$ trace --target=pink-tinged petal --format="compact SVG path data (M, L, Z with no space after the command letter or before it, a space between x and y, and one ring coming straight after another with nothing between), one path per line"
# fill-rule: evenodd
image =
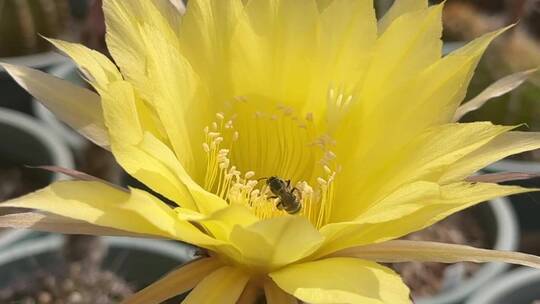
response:
M337 252L331 256L354 257L371 260L384 263L392 263L416 261L419 262L437 262L446 263L469 262L481 263L490 262L499 262L508 263L537 268L540 268L540 257L523 253L474 248L469 246L432 242L400 240L395 240L382 243L351 248Z
M109 147L109 139L105 125L99 96L91 91L77 86L71 83L49 75L40 71L25 67L12 65L3 63L1 64L16 81L20 85L62 120L67 124L98 145L105 147Z

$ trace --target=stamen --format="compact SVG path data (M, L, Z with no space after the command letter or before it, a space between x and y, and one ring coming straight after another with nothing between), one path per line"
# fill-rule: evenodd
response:
M240 204L250 208L261 220L281 216L290 216L287 212L276 207L281 198L276 196L261 177L276 176L284 181L293 180L289 187L282 190L293 194L296 200L288 203L300 203L302 207L296 215L303 216L310 220L318 228L329 222L333 204L335 179L339 166L335 164L336 156L329 148L334 144L333 139L328 136L316 135L313 114L308 113L305 120L295 116L292 109L285 107L279 107L276 113L252 112L253 125L246 125L246 121L237 121L223 113L215 114L216 120L204 128L205 142L201 145L207 157L207 167L204 183L204 188L223 198L230 204ZM240 133L234 128L238 123L246 133L239 142ZM257 169L243 172L236 166L240 160L243 169ZM344 104L350 101L342 99L339 103Z

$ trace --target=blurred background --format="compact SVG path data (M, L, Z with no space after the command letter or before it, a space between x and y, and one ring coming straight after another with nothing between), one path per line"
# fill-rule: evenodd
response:
M59 235L11 230L0 230L0 303L117 303L123 298L193 257L194 249L186 245L163 241L75 236L65 238ZM120 168L110 153L96 146L69 129L23 90L0 67L0 159L0 202L33 191L64 177L60 174L30 167L49 165L79 170L117 184L144 187ZM87 86L71 61L54 50L42 36L78 42L108 55L105 43L105 28L100 0L0 0L0 61L39 69L82 86ZM506 75L540 66L540 0L447 0L444 12L444 50L446 54L483 34L511 24L517 24L491 45L479 66L466 99L471 99L492 83ZM415 303L428 304L487 303L540 304L540 273L534 270L514 268L500 264L477 265L466 263L447 265L432 263L404 263L389 265L402 275L412 290ZM446 242L506 250L517 250L540 255L540 195L532 193L499 199L453 216L428 229L409 235L408 239ZM523 130L540 131L540 74L536 73L517 89L488 103L484 108L466 115L461 121L489 120L499 124L521 125ZM540 151L533 151L496 163L485 170L491 172L506 171L540 173ZM377 13L380 17L392 4L393 0L375 0ZM540 187L539 178L517 183L530 187ZM6 219L16 209L0 213ZM433 5L442 1L430 0ZM169 303L179 303L177 298Z

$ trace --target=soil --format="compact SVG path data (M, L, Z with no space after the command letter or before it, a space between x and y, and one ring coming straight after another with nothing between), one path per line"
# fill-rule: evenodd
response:
M29 276L22 277L7 288L0 290L0 303L43 304L110 304L119 303L134 292L133 287L110 271L101 269L100 264L106 253L106 249L98 237L87 236L68 236L63 251L64 262L59 265L47 265L47 268L39 269Z
M453 215L442 221L421 231L413 233L403 238L404 239L418 241L434 241L455 244L468 245L481 248L485 248L489 247L487 236L471 211L466 211ZM444 287L445 276L452 272L450 267L457 267L450 264L409 262L407 263L397 263L391 264L391 267L401 275L405 283L410 287L413 298L422 298L431 296L440 292ZM462 271L465 278L472 276L482 265L471 263L460 263L463 267Z

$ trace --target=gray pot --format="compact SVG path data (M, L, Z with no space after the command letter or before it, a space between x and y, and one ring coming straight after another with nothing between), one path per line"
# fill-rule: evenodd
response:
M8 109L0 109L0 136L3 142L0 146L0 161L17 164L34 166L47 165L59 166L66 168L74 168L73 156L62 140L53 134L49 128L31 117ZM59 180L62 176L56 173L51 173L44 170L38 177L43 179L44 183L48 184L55 180Z
M540 270L529 268L521 267L510 272L505 275L500 277L489 285L481 289L472 296L465 304L532 304L536 300L540 300Z
M45 124L60 138L66 142L75 153L80 153L90 143L84 137L56 118L56 116L38 101L34 99L33 102L33 111L38 118ZM85 86L87 83L82 78L78 71L78 69L72 61L68 61L54 67L49 70L50 74L57 77L71 82L80 86Z
M63 141L59 139L45 126L30 116L12 110L0 108L0 137L4 141L0 145L0 163L5 163L23 166L28 165L32 166L47 165L59 166L67 168L73 168L74 164L72 154ZM56 180L65 178L59 174L37 169L27 169L32 171L32 177L39 186L45 186ZM27 234L22 231L15 231L5 232L0 232L0 250L2 250L15 241L25 237Z
M195 248L182 244L158 240L115 237L105 237L104 240L108 246L108 251L103 263L103 269L110 270L131 284L141 289L154 282L167 273L184 263L194 258ZM62 261L60 256L63 240L61 236L55 235L20 243L6 251L0 252L0 289L4 288L17 279L31 274L35 271Z
M540 234L540 221L538 221L538 214L540 214L540 193L536 192L532 192L518 195L515 195L510 198L512 205L516 211L520 224L520 226L523 232ZM486 168L486 171L493 172L522 172L536 174L540 174L540 163L531 161L511 160L502 160ZM540 184L540 177L530 179L507 183L531 188L537 188ZM540 245L536 245L537 250L540 250Z
M513 251L517 249L519 236L518 225L515 215L507 199L503 198L498 198L486 203L475 207L479 221L486 231L490 232L493 237L491 241L495 250L502 250ZM502 263L487 263L482 266L473 276L466 280L458 283L452 288L445 290L433 297L429 298L417 299L415 304L452 304L461 303L476 290L486 285L506 270L510 265Z
M0 92L2 92L2 96L0 99L0 107L3 107L12 109L32 115L32 97L12 79L2 67L0 67ZM29 67L45 71L57 65L67 61L66 57L51 51L37 54L15 57L10 57L0 58L0 62Z

